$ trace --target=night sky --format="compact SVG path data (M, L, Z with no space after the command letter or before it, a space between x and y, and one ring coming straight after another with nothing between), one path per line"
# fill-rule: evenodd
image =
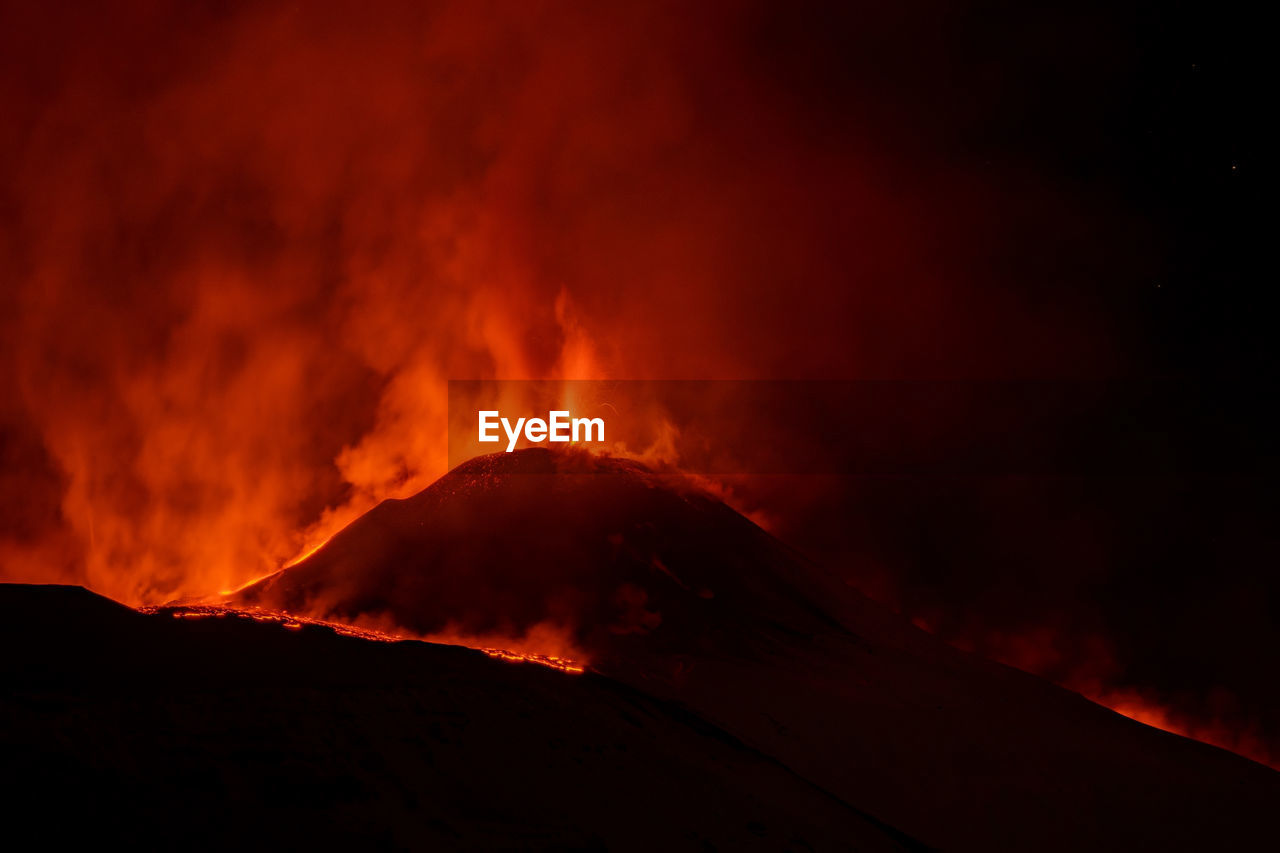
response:
M871 57L861 50L860 14L817 13L785 28L781 60L823 115L835 116L851 92L871 87L893 94L884 107L896 143L912 156L978 176L1014 199L999 206L1009 238L986 268L1032 312L1052 315L1107 342L1106 354L1083 353L1030 374L1155 380L1184 401L1187 420L1215 420L1222 429L1205 436L1183 421L1150 424L1184 441L1181 461L1139 474L1123 466L1091 476L863 479L832 484L838 507L806 530L818 553L864 566L866 586L951 640L1085 689L1098 682L1133 689L1199 721L1214 720L1270 743L1253 753L1275 755L1280 698L1272 675L1280 666L1275 418L1276 308L1263 181L1270 168L1263 151L1262 52L1250 15L1210 6L960 4L905 11ZM1233 464L1210 462L1227 447L1249 449ZM1015 351L1007 369L1026 377Z

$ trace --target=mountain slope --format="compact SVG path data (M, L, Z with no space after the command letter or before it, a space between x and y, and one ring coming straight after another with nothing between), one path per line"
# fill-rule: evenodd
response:
M138 613L75 587L0 586L0 747L6 766L0 785L8 832L53 842L104 844L118 840L147 847L421 849L754 850L898 850L918 847L911 839L859 812L688 712L596 675L572 676L534 665L499 662L471 650L413 642L383 643L338 635L322 626L295 630L232 616L194 620Z

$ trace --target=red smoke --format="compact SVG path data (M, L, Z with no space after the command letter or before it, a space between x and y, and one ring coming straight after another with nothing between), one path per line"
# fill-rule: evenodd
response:
M134 605L238 587L303 554L380 499L416 493L446 471L446 381L451 378L829 378L1006 375L1103 370L1114 361L1113 342L1079 306L1020 295L998 279L998 259L1032 228L1061 250L1089 232L1097 203L1011 164L996 179L957 169L930 148L927 123L904 112L892 84L875 76L893 58L877 37L920 11L875 12L862 43L831 45L750 4L356 3L135 4L22 5L0 9L0 262L6 276L0 304L0 426L5 465L0 485L0 579L74 582ZM830 57L848 52L856 73L829 81ZM787 513L787 506L759 506L759 519ZM1141 242L1141 230L1125 222L1125 239Z
M845 99L836 129L789 77L810 71L779 42L762 48L770 20L744 8L448 4L262 6L216 11L142 3L58 13L13 7L4 16L3 148L6 287L3 354L6 432L28 443L26 470L6 481L5 501L20 504L36 492L51 506L5 542L5 578L77 580L131 604L235 586L302 552L381 498L414 493L445 471L444 384L448 378L662 377L727 378L880 375L994 363L981 329L1018 308L998 292L963 305L973 238L995 236L976 185L938 172L938 164L893 154L872 130L886 105L856 90Z

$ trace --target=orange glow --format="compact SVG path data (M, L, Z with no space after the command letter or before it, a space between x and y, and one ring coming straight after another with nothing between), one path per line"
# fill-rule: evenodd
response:
M727 39L746 10L603 5L516 4L498 17L470 3L386 4L378 12L319 3L300 13L292 4L228 9L215 26L165 27L142 8L112 12L113 29L132 37L79 43L65 33L24 39L50 53L23 57L49 70L49 88L34 102L12 87L0 94L20 145L4 183L24 215L0 251L16 277L0 323L0 364L20 390L17 415L43 456L14 494L52 488L48 527L0 545L0 576L7 580L76 582L131 605L200 598L290 565L382 499L412 496L447 471L448 379L751 378L838 373L866 360L849 351L848 308L881 306L885 294L848 292L847 281L892 268L899 283L930 293L945 277L906 236L921 231L913 193L870 184L862 150L827 151L806 128L760 119L792 108L767 86L726 99L715 94L750 72ZM656 415L633 435L618 435L630 455L671 460L671 429ZM821 258L855 243L861 271ZM701 115L704 103L733 105L712 121ZM835 208L857 220L835 227L826 212ZM118 73L138 61L141 76Z
M276 572L269 572L249 580L237 587L232 589L227 589L219 591L218 596L230 596L256 583L272 576ZM285 568L304 559L320 547L318 546L307 554L292 562L286 565Z
M1280 771L1280 757L1272 752L1258 732L1212 718L1193 718L1178 714L1170 707L1151 697L1148 692L1135 689L1109 689L1103 688L1086 697L1120 714L1149 726L1226 749Z
M1093 635L1069 644L1062 638L1074 636L1060 627L1046 624L1017 632L1001 632L975 627L960 637L950 638L953 645L1050 680L1104 707L1151 727L1220 747L1280 770L1280 758L1255 725L1226 720L1211 712L1194 715L1178 712L1173 704L1153 691L1117 685L1121 680L1121 669L1104 637ZM919 628L931 632L931 621L926 615L917 615L911 621Z
M379 642L422 641L419 638L336 622L318 619L303 615L257 608L238 608L219 605L144 606L137 608L139 612L151 614L166 613L177 619L237 618L278 625L288 630L299 630L305 626L315 626L327 628L341 635ZM463 642L447 642L435 639L426 641L447 645L459 645L478 650L493 658L510 662L532 663L568 673L579 674L585 672L585 665L578 660L532 651L514 651L504 648L471 646Z
M298 555L284 564L283 568L288 568L299 563L308 558L320 550L329 540L332 536L324 536L318 543L307 548ZM237 588L236 592L270 575L264 575Z
M837 123L798 81L757 55L775 36L755 4L506 3L500 11L464 0L316 3L219 4L216 16L129 3L48 15L41 4L9 4L0 32L0 346L0 440L3 513L20 519L0 533L0 581L73 583L142 609L232 594L314 555L339 531L383 500L413 496L449 470L450 379L788 379L1065 373L1111 362L1110 324L1056 305L1052 312L992 279L990 262L1024 239L1007 225L1031 205L993 181L902 146L928 134L875 135L876 124L904 112L896 99L850 90ZM697 413L702 437L654 403L612 422L603 451L658 466L680 464L679 446L725 432L734 441L796 442L786 426L757 440L711 401ZM448 633L424 637L579 673L589 661L551 624L526 635ZM346 626L303 615L192 605L170 608L175 618L243 616L295 628L316 623L369 639L401 640L395 626ZM977 650L1071 686L1047 642ZM707 477L698 483L770 530L791 507L740 506L730 481ZM587 417L614 404L563 384L561 407ZM1115 699L1116 705L1157 720L1151 705ZM1054 193L1070 223L1091 219ZM1242 735L1231 746L1257 758L1261 747ZM1214 743L1221 735L1165 719ZM530 401L511 397L498 402L519 411Z
M583 672L589 656L571 639L571 633L566 627L548 621L533 626L524 633L497 633L480 635L450 629L426 635L420 639L429 642L450 645L457 645L481 650L492 656L508 660L526 660L570 672Z
M1152 727L1187 737L1194 737L1189 731L1174 723L1168 710L1143 700L1136 695L1127 695L1122 693L1108 692L1094 699L1099 703L1122 715Z
M513 662L530 662L567 672L576 674L584 672L584 667L575 661L555 656L511 652L503 649L484 648L479 649L492 657Z

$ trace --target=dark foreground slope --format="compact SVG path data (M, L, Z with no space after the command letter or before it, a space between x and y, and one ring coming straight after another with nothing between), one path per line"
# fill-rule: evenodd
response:
M466 649L417 643L383 643L347 637L313 625L297 631L234 617L189 620L137 613L78 588L2 585L0 589L0 744L4 830L11 840L39 837L44 847L125 839L151 849L196 847L314 849L720 849L909 850L914 844L691 714L596 675L571 676L530 664L504 663Z
M1229 753L1143 726L1033 677L952 649L866 601L712 497L623 461L530 450L473 459L411 499L385 502L347 528L311 558L240 593L237 601L345 618L371 617L416 631L506 632L518 636L545 622L560 625L589 656L593 667L654 697L678 702L824 789L928 844L949 849L1222 849L1264 843L1273 835L1280 802L1280 774Z

